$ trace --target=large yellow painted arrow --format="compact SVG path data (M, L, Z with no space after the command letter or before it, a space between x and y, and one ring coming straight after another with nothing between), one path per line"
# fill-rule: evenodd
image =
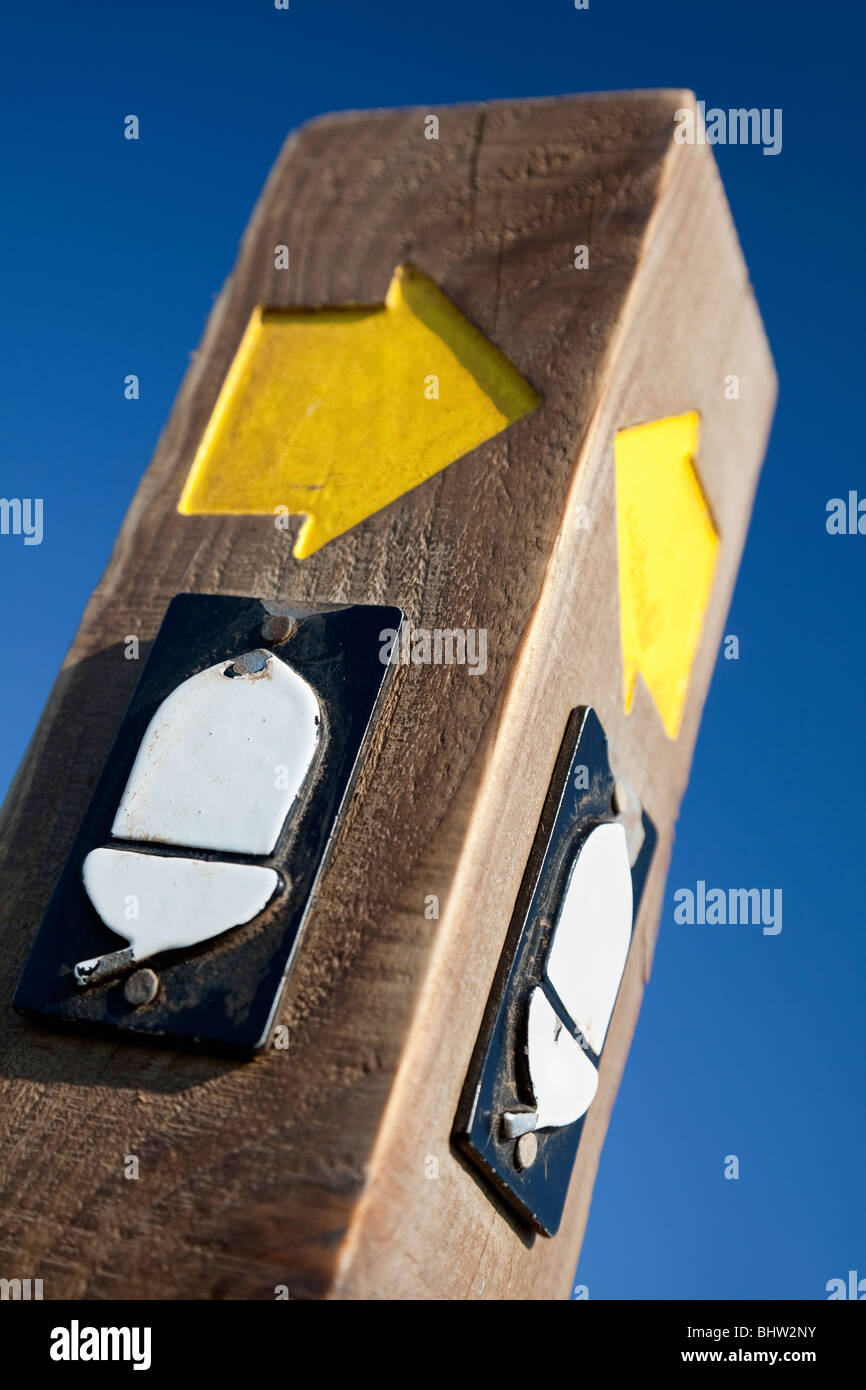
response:
M620 602L624 701L626 712L631 709L638 670L642 673L671 740L678 737L692 666L696 654L713 580L718 538L694 465L698 445L699 417L694 412L621 430L615 437Z
M190 471L178 508L183 513L303 514L307 518L296 540L294 556L304 558L536 408L541 399L511 364L421 272L403 265L395 273L383 305L314 310L256 310L247 328Z

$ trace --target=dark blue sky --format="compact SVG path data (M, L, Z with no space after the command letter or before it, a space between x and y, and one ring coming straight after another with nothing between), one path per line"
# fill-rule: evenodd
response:
M853 76L861 44L860 10L831 4L596 0L582 13L568 0L437 0L437 4L296 0L282 13L270 1L47 4L4 6L4 322L2 495L45 498L45 539L39 547L0 537L0 629L7 658L0 668L0 790L8 786L159 432L262 183L288 129L324 110L546 95L632 87L691 86L708 105L783 108L783 152L771 159L753 147L719 148L719 162L778 364L781 391L778 415L727 630L740 636L740 661L719 660L678 831L655 968L605 1147L578 1277L594 1297L824 1297L827 1280L865 1266L863 1070L864 923L861 904L863 745L863 577L866 536L827 536L826 500L866 486L862 437L862 104ZM769 937L752 927L682 927L673 921L673 890L696 883L784 889L783 932ZM139 143L122 140L122 118L132 111L142 119ZM140 375L141 401L123 400L123 377ZM723 1179L725 1155L739 1155L740 1180Z

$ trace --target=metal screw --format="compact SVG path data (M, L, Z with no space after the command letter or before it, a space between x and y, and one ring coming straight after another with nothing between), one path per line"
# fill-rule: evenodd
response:
M254 676L264 671L272 660L272 655L262 649L258 649L243 654L239 659L224 668L223 674L229 678Z
M160 986L159 978L155 972L147 967L133 973L127 980L124 987L124 995L127 1002L135 1007L141 1006L149 1003L155 998Z
M514 1159L516 1167L521 1170L531 1167L537 1157L538 1143L535 1133L529 1132L520 1136L515 1146Z
M281 644L294 636L298 629L297 620L287 615L279 614L270 614L262 621L261 634L264 640L271 644Z

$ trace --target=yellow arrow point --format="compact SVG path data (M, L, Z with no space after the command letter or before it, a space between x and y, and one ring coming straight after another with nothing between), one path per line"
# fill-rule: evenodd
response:
M184 513L304 514L307 518L295 544L294 556L304 558L536 408L541 399L511 364L421 272L404 265L394 273L384 305L289 311L256 309L247 328L186 481L178 509Z
M698 446L699 416L694 412L625 429L616 434L615 451L621 629L625 710L631 710L637 673L640 669L660 713L668 738L678 737L691 672L710 594L719 540L693 462Z

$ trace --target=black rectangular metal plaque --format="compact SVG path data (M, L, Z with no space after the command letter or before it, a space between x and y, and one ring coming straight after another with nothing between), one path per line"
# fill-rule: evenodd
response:
M314 888L334 845L340 814L349 797L390 669L382 656L384 630L399 630L403 613L389 606L276 604L245 597L182 594L173 599L166 613L47 911L15 995L15 1008L56 1024L149 1041L248 1056L266 1043ZM243 749L262 740L261 689L238 701L236 682L277 679L316 713L304 731L280 728L280 705L266 704L270 719L288 750L301 732L313 752L274 844L263 854L232 848L232 834L255 838L263 797L273 820L270 802L282 771L258 760L259 789L244 784ZM129 960L137 946L108 926L93 904L130 865L135 869L132 887L161 875L165 922L146 920L150 939L208 933L231 911L230 894L263 883L267 901L251 918L192 944ZM177 819L183 836L196 814L228 842L217 849L166 840L157 813ZM182 763L189 739L206 748L188 779L158 759L160 736ZM191 678L179 708L189 726L176 729L170 722L178 701L166 703ZM232 831L232 796L251 809ZM234 759L222 777L218 746L222 736ZM248 735L234 722L248 705L252 723ZM94 850L92 884L86 889L82 871ZM197 905L195 883L203 884L205 908ZM218 703L225 694L229 714L222 719ZM200 794L206 773L213 793ZM118 834L119 805L127 807ZM144 930L133 919L129 933Z

